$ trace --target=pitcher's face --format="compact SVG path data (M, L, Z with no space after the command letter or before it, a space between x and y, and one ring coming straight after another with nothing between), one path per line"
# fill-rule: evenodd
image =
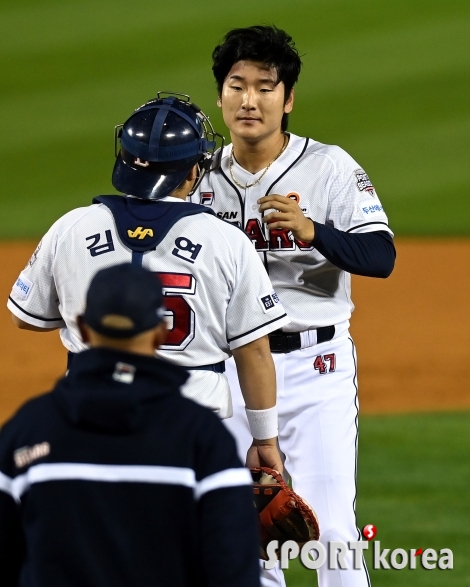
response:
M233 140L234 136L251 142L255 142L280 132L283 114L291 112L293 105L293 91L285 103L285 87L283 82L277 83L277 70L273 67L268 67L263 63L246 60L237 62L233 65L224 82L221 95L218 100L218 106L222 108L223 119L230 132Z

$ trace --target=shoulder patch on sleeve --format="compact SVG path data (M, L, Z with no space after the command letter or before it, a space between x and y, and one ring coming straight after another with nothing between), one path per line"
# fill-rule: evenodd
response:
M261 305L265 314L275 308L279 303L279 298L275 291L273 291L269 294L263 295L258 298Z
M23 300L27 299L33 286L33 283L25 277L20 276L15 283L13 287L13 292L15 293L16 297Z
M358 169L354 171L356 179L356 183L359 190L362 191L374 192L374 187L368 176L363 169Z
M31 257L28 262L25 268L30 267L34 266L33 265L36 261L42 245L42 239L37 246Z

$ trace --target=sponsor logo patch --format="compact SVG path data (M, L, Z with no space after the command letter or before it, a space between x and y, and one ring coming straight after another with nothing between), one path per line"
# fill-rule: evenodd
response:
M137 238L141 240L148 236L153 237L154 235L153 230L150 228L137 227L134 231L130 230L127 231L128 236L131 238Z
M26 446L18 449L14 452L13 456L16 467L19 468L23 467L29 464L33 461L48 455L50 452L50 444L47 442L43 442L30 447Z
M277 294L274 291L270 294L265 295L259 297L259 300L262 306L264 312L266 313L275 308L278 303L279 305L279 299Z
M26 278L20 276L17 280L13 287L13 290L17 297L23 300L27 299L34 284Z
M360 191L365 191L374 192L374 187L368 176L362 169L359 169L354 172L356 179L357 186Z
M115 381L123 383L130 384L134 381L135 371L136 371L136 367L132 365L120 362L116 362L115 369L112 377Z
M228 212L217 212L217 217L222 219L225 220L234 220L237 218L238 214L238 212L236 211L232 211Z
M383 210L383 206L375 200L369 200L359 204L360 211L361 211L364 218L369 218L372 216L385 215Z
M202 205L211 206L213 203L214 197L214 193L212 192L201 192L200 197L200 204Z

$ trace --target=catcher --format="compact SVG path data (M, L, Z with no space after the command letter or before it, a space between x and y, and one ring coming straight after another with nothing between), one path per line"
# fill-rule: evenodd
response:
M70 211L53 224L14 285L7 304L18 328L42 332L59 327L62 342L69 352L69 365L86 349L77 327L76 316L83 311L86 289L93 275L100 269L127 261L161 275L165 294L165 304L170 332L160 351L161 356L189 370L190 376L182 387L182 394L214 411L222 419L232 415L231 391L225 373L225 359L234 356L254 440L246 453L250 466L268 465L280 470L282 463L277 446L276 376L267 334L290 323L258 255L242 231L218 218L208 207L185 202L212 163L217 136L207 116L185 95L160 92L131 115L115 136L115 161L112 178L113 186L125 196L100 196L89 206Z

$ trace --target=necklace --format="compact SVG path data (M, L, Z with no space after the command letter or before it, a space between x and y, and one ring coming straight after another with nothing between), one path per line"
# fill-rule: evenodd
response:
M239 187L246 189L254 186L258 184L262 179L269 169L272 164L279 158L286 148L288 143L288 137L284 133L284 140L283 145L280 151L276 156L264 169L263 173L253 182L249 184L244 185L238 182L234 176L233 169L233 162L234 158L233 151L233 146L230 154L229 161L229 169L231 177L234 183Z

